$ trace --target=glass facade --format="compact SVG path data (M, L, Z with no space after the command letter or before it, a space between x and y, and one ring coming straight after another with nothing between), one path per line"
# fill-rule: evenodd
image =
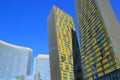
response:
M44 55L39 54L34 60L34 76L35 80L51 80L50 77L50 70L49 59L49 55L46 55L42 54Z
M17 46L1 41L0 42L0 62L1 60L0 65L0 80L10 80L15 79L19 76L24 75L29 75L30 73L31 59L32 59L31 55L32 51L31 49Z
M101 12L99 12L98 6L96 2L98 0L75 0L76 5L77 19L79 28L80 42L80 49L82 65L83 75L83 80L97 80L98 78L110 73L118 69L114 51L111 39L107 32L106 28ZM105 80L104 78L101 80ZM104 6L106 6L105 4Z
M120 69L119 69L117 70L116 70L112 72L109 74L103 76L95 80L120 80Z

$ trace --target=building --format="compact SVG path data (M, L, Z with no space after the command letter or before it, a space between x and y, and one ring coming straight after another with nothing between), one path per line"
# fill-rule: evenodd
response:
M16 80L25 80L25 76L23 75L19 76L17 76Z
M26 80L34 80L34 75L28 75L30 76L26 76L25 79Z
M41 54L39 54L34 60L34 80L50 80L50 70L49 59L49 55Z
M111 6L109 0L75 0L76 9L77 15L77 19L79 28L80 42L80 49L82 65L83 73L83 80L119 80L120 78L120 40L119 31L120 33L120 28L113 11Z
M55 6L54 5L49 15L48 20L48 25L49 41L49 46L50 62L51 78L51 80L77 80L77 77L81 77L81 75L76 75L79 73L81 73L80 68L81 70L80 66L80 62L79 58L80 59L78 55L80 55L78 45L76 34L76 32L74 26L72 17L68 15L68 14L64 12L60 9ZM76 64L73 64L74 63ZM78 70L80 71L77 71Z
M8 43L0 40L0 62L1 60L0 65L0 80L13 80L20 76L23 76L21 75L25 76L30 74L31 61L32 57L32 50L30 48L26 48L24 47L18 46L11 44Z
M20 75L22 76L17 76L17 78L15 79L11 79L14 80L34 80L34 79L33 75L27 75L29 76Z

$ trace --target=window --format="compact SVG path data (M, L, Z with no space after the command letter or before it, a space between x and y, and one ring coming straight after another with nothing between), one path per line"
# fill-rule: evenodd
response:
M102 42L101 41L102 40L97 41L97 45L98 45Z
M92 70L95 70L96 68L96 66L94 64L92 67Z
M93 77L93 79L96 79L97 78L97 74L94 74Z
M111 48L112 46L112 44L110 38L108 38L108 42L110 45Z
M113 47L110 47L110 49L113 53Z
M62 54L61 57L62 62L64 62L66 58L64 54Z
M103 47L100 51L101 55L101 57L104 57L105 56L105 52Z
M94 74L96 71L96 65L92 65L92 73Z

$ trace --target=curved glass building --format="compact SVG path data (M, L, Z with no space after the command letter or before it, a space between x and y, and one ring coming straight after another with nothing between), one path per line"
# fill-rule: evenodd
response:
M15 79L19 76L25 75L29 75L30 74L30 70L32 55L32 50L29 48L22 47L11 44L5 42L0 40L0 80L11 80Z

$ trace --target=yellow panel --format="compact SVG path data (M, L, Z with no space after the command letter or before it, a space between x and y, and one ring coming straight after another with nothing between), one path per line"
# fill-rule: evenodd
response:
M89 50L89 46L86 50L88 51Z
M98 74L99 77L103 76L103 73L101 72L99 73Z
M107 62L108 60L106 58L102 60L103 64Z
M93 59L93 57L89 57L91 58L88 60L92 61Z
M88 63L85 67L86 68L90 67L89 66Z
M93 80L93 78L91 77L87 80Z
M112 69L113 71L117 69L117 65L116 64L112 66Z
M97 52L101 49L99 48L97 48L96 51Z
M93 49L96 49L99 46L95 45L95 46L93 46ZM92 44L93 45L93 44Z
M81 58L84 58L86 56L82 55Z
M97 57L100 56L101 53L99 51L96 55Z
M101 56L97 58L97 61L99 61L103 58Z
M109 46L106 46L105 49L105 51L109 49Z
M98 67L102 64L100 62L97 62L96 67Z
M90 46L88 45L90 44L86 44L86 47Z
M93 74L90 72L89 71L88 76L91 76Z
M70 80L69 78L70 76L69 77L69 72L67 72L67 79Z
M107 50L106 55L109 55L110 53L110 51L108 51Z
M109 64L107 63L105 64L104 65L104 69L108 68L109 66Z
M111 60L111 65L115 66L112 64L115 64L115 61L113 60Z
M105 71L105 75L106 74L110 73L110 69L106 69Z
M94 64L93 60L91 63L90 61L90 65L93 65Z
M64 80L63 76L63 72L61 70L61 80Z
M89 60L85 61L85 64L89 63L88 62L88 61Z
M90 49L87 53L87 54L91 54L91 53Z
M91 70L91 68L88 68L87 71L90 72Z
M102 69L102 67L99 67L97 70L97 72L100 72Z
M64 62L62 65L64 71L65 69L65 67Z

